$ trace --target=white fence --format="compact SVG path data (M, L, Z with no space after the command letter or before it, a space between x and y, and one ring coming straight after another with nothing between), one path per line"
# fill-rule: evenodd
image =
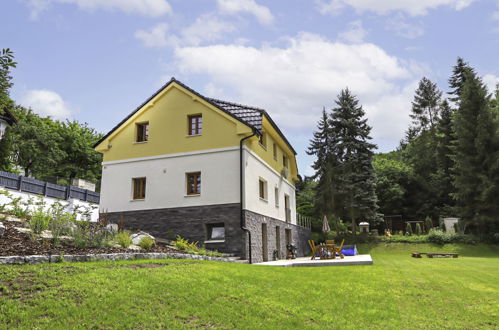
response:
M38 206L34 205L41 197L45 203L44 209L47 210L56 202L58 202L65 206L68 212L72 212L75 206L79 206L81 208L91 209L91 221L97 221L99 217L99 209L98 204L88 202L75 198L71 198L67 200L58 199L41 195L34 194L8 189L0 185L0 191L7 190L12 196L12 198L16 198L21 197L24 202L26 202L31 198L34 203L29 208L32 212ZM0 205L4 205L7 204L7 209L9 209L8 205L11 200L12 199L4 195L0 195Z

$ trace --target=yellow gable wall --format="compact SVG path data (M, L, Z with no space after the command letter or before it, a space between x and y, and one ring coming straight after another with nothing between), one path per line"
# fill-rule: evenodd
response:
M250 142L247 142L248 147L274 169L280 173L284 167L283 162L283 154L287 155L289 173L288 180L292 182L298 180L298 170L295 156L293 152L265 116L263 119L263 129L266 136L266 148L262 147L257 138L252 138ZM273 147L274 142L277 147L277 156L274 160Z
M154 98L119 128L109 137L96 147L97 151L103 153L103 161L110 161L168 154L181 153L220 148L239 146L240 138L246 134L251 133L251 129L237 120L201 99L175 83L173 83ZM203 127L201 136L188 136L188 115L202 114ZM136 137L136 124L149 121L149 140L144 143L135 143ZM108 150L107 145L113 146Z

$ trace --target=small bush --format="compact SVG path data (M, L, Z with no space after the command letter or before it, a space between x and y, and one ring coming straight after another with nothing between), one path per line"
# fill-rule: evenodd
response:
M438 244L440 245L453 243L476 244L478 243L478 239L471 235L462 235L458 234L446 233L438 229L434 229L429 232L428 238L428 242Z
M112 238L112 234L104 228L97 226L86 221L77 221L77 225L73 233L74 242L73 243L75 247L80 248L101 248L107 246Z
M181 250L187 250L189 246L189 242L188 240L183 238L179 236L177 236L176 240L171 243L176 247Z
M155 242L152 238L148 237L145 237L140 240L139 245L142 249L148 250L152 248L154 246Z
M124 248L128 248L132 243L132 240L130 236L130 232L126 231L124 231L117 233L115 236L115 240L117 243L119 245Z
M419 223L417 223L416 226L416 235L420 236L422 233L421 227Z
M411 224L409 223L407 223L406 226L406 231L405 235L408 236L412 236L413 233Z
M431 218L430 217L426 217L425 221L426 233L429 233L430 230L433 229L433 222Z
M37 210L31 217L28 222L29 226L33 232L33 233L38 234L42 233L43 231L48 229L51 220L51 216L47 214L42 210Z

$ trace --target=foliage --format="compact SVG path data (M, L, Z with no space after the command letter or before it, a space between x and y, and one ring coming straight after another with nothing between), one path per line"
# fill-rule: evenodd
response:
M223 255L217 251L213 251L207 250L203 247L198 246L198 242L189 242L188 240L181 237L177 235L177 236L176 240L171 243L180 250L186 251L187 252L191 254L202 255L206 255L216 257L220 257Z
M128 248L132 243L132 240L130 236L131 233L128 231L121 231L116 234L114 239L120 246L124 248Z
M28 222L29 226L33 232L33 233L38 234L48 229L50 223L51 217L42 210L38 210L34 212L34 214L29 218Z
M155 240L149 237L145 237L140 240L139 245L142 249L148 250L152 248L155 244Z
M73 236L74 240L73 243L75 247L80 248L101 248L107 246L110 242L112 238L112 235L109 231L102 227L85 221L77 221L76 223L77 225L73 232Z
M420 224L418 223L416 223L416 229L415 227L416 235L419 236L422 234L422 230Z
M453 171L455 172L454 181L456 203L461 217L465 224L469 225L476 233L499 232L499 226L499 171L497 162L499 158L498 129L496 118L491 110L486 88L480 78L470 71L466 74L458 109L454 117L454 126L456 139L454 165Z
M446 233L441 230L437 229L432 229L427 237L428 242L441 245L446 244L456 243L471 244L478 244L479 240L475 237L471 235L454 234L450 233Z
M412 227L410 223L408 223L407 222L406 227L405 235L410 236L412 236L413 232Z
M427 233L429 233L430 230L433 229L433 222L431 218L430 217L426 217L425 220L425 228Z
M424 76L419 84L414 96L414 100L412 103L412 112L409 116L412 118L414 127L417 133L424 130L433 130L438 120L439 116L442 92L439 91L437 85Z

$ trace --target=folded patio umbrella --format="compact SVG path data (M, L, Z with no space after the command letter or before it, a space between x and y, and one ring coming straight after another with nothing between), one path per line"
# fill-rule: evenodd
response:
M328 221L326 216L325 215L323 221L322 230L323 232L327 232L331 231Z

